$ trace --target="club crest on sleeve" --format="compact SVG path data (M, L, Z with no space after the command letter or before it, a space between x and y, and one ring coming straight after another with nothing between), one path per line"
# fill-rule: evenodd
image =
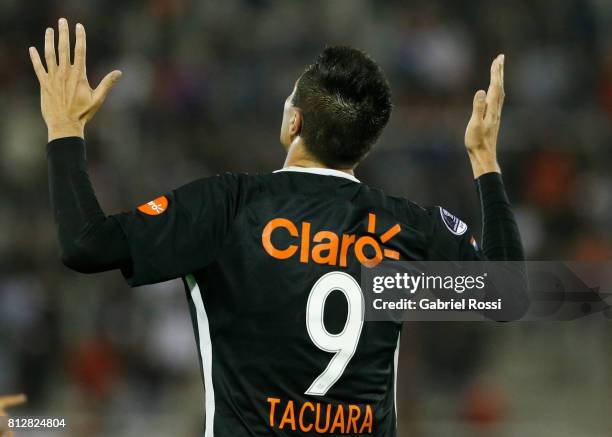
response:
M462 221L458 218L440 206L440 214L443 222L450 232L458 236L464 234L467 229L467 225Z
M142 213L153 216L163 214L167 210L168 204L168 199L164 196L160 196L151 201L141 205L137 209Z

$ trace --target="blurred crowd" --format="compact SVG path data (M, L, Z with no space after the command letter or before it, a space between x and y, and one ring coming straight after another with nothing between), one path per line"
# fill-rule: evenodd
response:
M85 25L88 37L88 74L93 86L111 69L122 69L123 76L86 132L91 177L105 212L123 211L198 177L224 172L269 172L282 166L284 155L278 139L283 102L301 71L325 45L344 44L362 48L381 64L391 83L395 110L378 145L356 173L362 181L425 205L443 205L464 219L479 234L480 214L462 138L476 90L488 86L489 63L498 52L506 53L506 99L498 148L505 181L518 218L529 260L604 260L612 258L612 3L607 0L394 0L317 0L305 1L241 0L42 1L0 0L0 230L0 392L27 392L29 414L69 416L73 435L168 435L200 435L203 405L195 343L180 282L130 290L117 272L82 277L61 266L48 199L45 156L46 130L40 114L38 88L26 50L31 44L41 49L44 30L62 16ZM399 390L401 435L468 435L610 435L612 329L598 322L548 325L411 324L404 327Z

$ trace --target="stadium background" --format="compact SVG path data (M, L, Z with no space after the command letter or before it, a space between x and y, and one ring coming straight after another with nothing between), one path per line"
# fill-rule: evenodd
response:
M283 152L277 141L283 102L300 71L326 44L344 43L365 49L384 66L392 85L395 107L391 122L376 149L356 175L366 182L423 204L442 204L479 230L479 211L462 142L474 90L487 85L490 60L500 51L506 54L506 103L499 146L501 163L530 259L611 259L612 182L609 169L612 162L612 3L607 0L417 1L349 0L288 2L260 0L40 1L1 0L0 11L0 393L27 392L31 402L17 413L67 417L70 430L57 435L92 436L196 436L202 425L202 392L192 331L180 282L129 290L117 272L83 277L61 266L48 202L45 157L46 131L39 112L38 87L27 56L28 45L42 46L43 31L61 16L84 23L88 32L88 72L94 84L113 67L125 74L87 131L91 174L101 202L107 213L127 209L194 178L226 171L267 172L282 166ZM399 387L400 436L609 436L612 432L612 328L608 322L467 324L407 324L403 330ZM18 435L55 435L42 432Z

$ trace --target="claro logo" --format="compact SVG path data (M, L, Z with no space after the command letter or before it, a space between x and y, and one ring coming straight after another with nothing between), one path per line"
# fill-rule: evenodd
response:
M327 264L333 266L346 267L348 254L351 250L359 262L368 267L373 267L377 265L385 258L399 260L399 252L385 248L381 245L386 243L401 231L400 225L396 224L380 235L378 239L371 235L362 235L358 237L352 234L345 234L339 235L333 231L321 230L317 232L312 237L311 223L303 221L300 227L290 220L285 218L274 218L267 223L262 232L262 243L265 250L272 257L283 260L298 256L300 262L305 263L312 261L318 264ZM273 244L273 234L278 233L288 233L293 239L292 243L283 247L278 247ZM376 216L373 212L368 215L368 224L367 229L368 233L376 235Z

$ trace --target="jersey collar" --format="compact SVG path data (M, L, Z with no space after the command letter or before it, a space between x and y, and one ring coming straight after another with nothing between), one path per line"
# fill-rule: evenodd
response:
M274 173L290 171L293 172L298 172L316 174L328 176L342 177L343 178L348 179L354 182L361 183L358 179L351 175L345 172L333 169L325 168L309 167L305 167L290 166L274 171Z

